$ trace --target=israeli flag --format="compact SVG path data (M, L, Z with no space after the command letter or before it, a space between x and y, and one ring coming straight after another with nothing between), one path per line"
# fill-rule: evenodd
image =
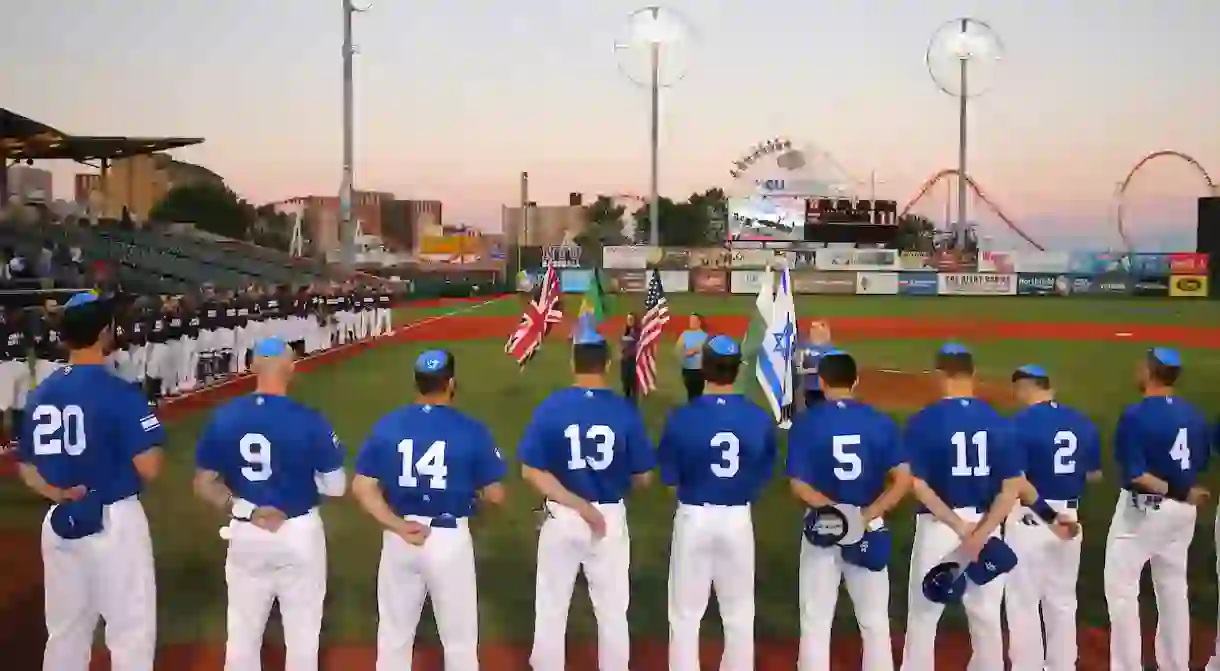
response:
M780 428L789 429L791 424L783 415L783 408L791 404L793 397L793 370L792 366L797 328L789 267L781 266L779 274L779 285L771 297L773 280L771 270L766 272L756 305L760 316L766 321L766 331L757 357L756 376Z

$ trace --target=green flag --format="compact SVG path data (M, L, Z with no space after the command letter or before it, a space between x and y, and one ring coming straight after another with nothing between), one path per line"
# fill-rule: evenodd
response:
M578 319L587 314L591 315L594 328L603 321L606 310L604 293L601 284L599 271L594 269L592 278L582 298L581 304L577 314Z

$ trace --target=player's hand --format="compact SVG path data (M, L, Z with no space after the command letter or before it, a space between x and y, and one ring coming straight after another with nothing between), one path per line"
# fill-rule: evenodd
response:
M972 562L977 560L979 554L989 538L985 536L980 536L975 533L964 538L958 549L957 553L966 560Z
M82 499L87 494L88 490L84 485L78 485L73 487L59 490L57 495L58 497L57 503L61 503L75 501Z
M580 511L580 515L588 525L595 540L599 540L605 537L607 529L607 525L605 517L601 511L591 504L587 504Z
M431 528L421 523L413 521L404 521L403 524L395 529L395 533L410 545L418 546L422 546L430 534Z
M1055 536L1062 540L1071 540L1080 534L1081 526L1079 522L1065 515L1058 515L1053 523L1049 525L1050 529Z
M259 506L251 515L250 521L257 527L266 531L274 533L283 525L287 518L284 512L272 506Z
M1189 491L1186 502L1195 506L1205 506L1210 500L1211 496L1209 491L1205 488L1201 486L1195 485Z
M956 523L952 527L954 531L961 540L964 541L971 535L977 524L970 522L968 522L959 518Z
M874 520L880 517L880 516L870 504L861 510L861 524L866 527Z

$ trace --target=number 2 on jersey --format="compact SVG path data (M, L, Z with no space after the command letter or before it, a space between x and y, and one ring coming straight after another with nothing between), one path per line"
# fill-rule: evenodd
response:
M1053 438L1056 448L1053 459L1053 470L1056 475L1072 474L1076 472L1076 462L1075 455L1078 445L1077 435L1070 431L1058 431Z
M448 470L445 461L446 442L442 441L434 441L417 460L415 456L415 444L413 440L405 439L398 443L398 450L402 457L402 470L398 481L399 487L410 488L419 487L419 476L425 476L428 480L427 486L432 489L444 490L447 486L447 478Z
M985 477L990 475L990 469L988 459L988 432L980 430L972 434L968 442L966 432L956 432L951 436L951 441L956 449L956 461L951 472L952 476L979 477ZM972 443L977 457L977 462L973 467L970 463L969 447Z
M610 427L603 425L594 425L589 427L583 436L593 442L595 456L586 456L582 443L580 426L573 424L566 427L563 435L569 440L570 452L567 466L569 470L581 470L587 467L595 471L602 471L609 467L613 460L615 443L615 434Z

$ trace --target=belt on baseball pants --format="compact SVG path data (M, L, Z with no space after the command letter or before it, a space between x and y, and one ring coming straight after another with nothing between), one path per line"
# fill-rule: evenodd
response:
M1123 488L1123 491L1129 495L1132 507L1141 508L1159 509L1162 503L1169 499L1163 495L1151 493L1144 493L1135 491L1128 488Z
M457 529L465 527L469 520L465 517L459 517L452 515L429 516L408 514L403 516L405 520L418 523L423 524L435 529Z
M316 512L316 507L312 507L302 511L290 514L285 511L285 519L292 519L312 514ZM259 507L258 505L240 498L234 498L234 504L243 503L248 503L256 508ZM249 520L240 519L234 519L234 521L241 522L249 522Z
M679 505L683 506L713 509L731 509L750 508L750 502L730 504L720 504L704 502L694 503L679 501Z

